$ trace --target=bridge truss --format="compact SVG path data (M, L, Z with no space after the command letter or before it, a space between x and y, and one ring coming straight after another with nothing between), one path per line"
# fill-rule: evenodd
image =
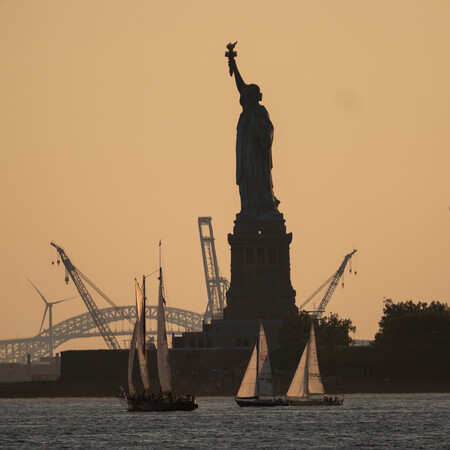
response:
M9 340L0 340L0 363L26 363L28 353L32 361L49 355L49 329L43 331L35 337ZM102 336L92 318L89 311L61 322L53 326L54 349L72 339ZM114 331L114 336L130 336L132 332L131 323L134 323L136 316L135 306L120 306L116 308L112 307L102 309L101 313L106 323L115 323L116 327ZM178 330L171 330L176 334L185 331L201 331L202 327L203 315L182 309L166 307L166 322L176 326ZM157 319L157 306L146 306L146 317L151 323ZM156 335L156 326L147 328L147 334ZM121 328L117 327L121 323Z

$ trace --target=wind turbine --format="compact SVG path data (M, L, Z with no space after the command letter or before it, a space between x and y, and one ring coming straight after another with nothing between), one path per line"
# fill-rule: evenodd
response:
M49 312L49 355L51 359L53 356L53 333L52 312L53 305L70 300L79 296L74 296L69 298L53 302L48 302L43 295L39 290L27 276L27 279L35 289L46 304L43 317L40 328L39 333L40 335L46 316L48 310Z

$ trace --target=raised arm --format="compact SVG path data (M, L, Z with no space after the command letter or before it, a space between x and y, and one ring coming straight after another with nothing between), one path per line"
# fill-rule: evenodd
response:
M243 92L246 86L245 82L243 80L237 67L237 66L236 62L234 58L230 58L229 60L229 64L230 70L235 77L235 80L237 88L240 94L243 95Z
M235 58L238 54L233 50L237 42L233 43L235 44L229 43L227 46L228 51L224 54L228 59L229 70L230 76L235 75L235 79L237 88L240 94L243 95L246 85L242 78L238 69Z

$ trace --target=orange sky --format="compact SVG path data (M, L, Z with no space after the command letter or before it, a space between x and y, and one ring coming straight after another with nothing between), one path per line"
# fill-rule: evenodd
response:
M51 301L74 295L74 284L65 285L63 270L50 267L52 239L64 248L75 264L119 305L134 303L133 278L158 268L157 242L163 239L168 305L204 313L207 301L196 217L212 216L218 256L223 275L228 277L230 253L226 239L240 206L235 179L235 130L241 107L224 55L226 43L237 40L238 65L246 83L258 83L275 128L273 177L275 192L293 238L291 249L292 280L299 304L338 268L345 254L357 247L358 275L345 278L345 289L338 288L327 309L353 320L359 338L372 338L378 328L383 299L449 302L450 284L450 126L450 1L421 1L229 1L221 3L206 1L0 1L0 181L1 197L0 306L0 339L32 336L38 332L44 307L24 276L28 276ZM54 308L54 323L87 310L80 298ZM58 350L91 344L73 342Z

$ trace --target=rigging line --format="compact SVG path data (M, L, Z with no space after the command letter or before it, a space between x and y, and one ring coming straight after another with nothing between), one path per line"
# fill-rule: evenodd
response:
M159 268L150 273L146 275L144 275L144 278L146 278L158 272L159 272Z
M129 321L132 325L134 323L133 322L130 318L126 316L124 311L120 309L118 305L116 304L105 294L90 280L77 268L76 269L79 274L94 290L112 306L116 311L119 314L125 319Z

